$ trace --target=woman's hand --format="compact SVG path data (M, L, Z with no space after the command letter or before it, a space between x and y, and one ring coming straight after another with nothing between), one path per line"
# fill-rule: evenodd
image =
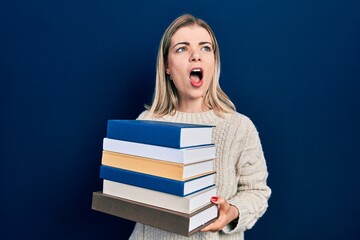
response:
M210 198L213 203L218 205L219 213L218 219L214 222L200 230L204 232L207 231L216 232L223 229L225 226L231 222L239 217L239 213L238 209L234 206L229 204L228 201L221 197L215 197L217 196Z

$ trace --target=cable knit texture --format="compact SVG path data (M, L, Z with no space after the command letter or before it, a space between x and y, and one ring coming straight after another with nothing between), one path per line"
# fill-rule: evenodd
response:
M212 137L213 141L216 145L216 155L215 168L217 172L216 177L216 184L218 188L217 194L227 199L229 203L237 207L240 213L238 222L234 222L228 225L221 230L215 233L211 232L200 232L196 233L189 238L185 237L145 225L137 223L130 238L132 240L154 240L169 239L173 240L188 239L199 239L244 240L244 231L251 228L259 218L263 215L267 208L267 204L271 191L266 182L268 174L263 152L257 130L249 118L237 112L229 113L222 117L217 116L211 109L210 111L199 113L191 113L177 112L173 115L166 115L160 118L151 117L146 110L140 115L138 119L142 119L175 122L200 124L215 125Z

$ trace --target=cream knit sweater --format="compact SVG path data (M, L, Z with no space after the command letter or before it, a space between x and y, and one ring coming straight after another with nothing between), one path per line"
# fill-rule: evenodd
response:
M215 164L215 168L217 172L216 183L218 190L217 194L227 199L229 203L237 207L240 213L239 222L230 224L220 231L215 233L209 232L198 232L188 238L159 229L137 223L130 238L132 240L154 240L169 239L173 240L188 239L229 239L244 240L244 231L251 228L255 223L264 213L268 206L267 202L272 192L266 183L268 173L262 149L257 130L249 118L236 112L225 114L224 118L218 117L211 109L210 111L199 113L192 113L176 112L175 115L167 115L163 117L155 119L146 111L141 114L138 119L143 119L176 122L200 124L214 125L213 140L216 145L216 153L217 159Z

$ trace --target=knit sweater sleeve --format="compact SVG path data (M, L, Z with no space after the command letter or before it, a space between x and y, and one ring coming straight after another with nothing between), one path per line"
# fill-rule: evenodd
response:
M265 212L268 206L268 201L271 191L266 182L268 174L267 168L262 148L257 130L251 121L247 118L247 133L244 140L236 139L233 141L239 141L234 144L237 145L242 145L245 147L239 147L241 151L236 164L236 176L238 180L238 189L236 194L232 198L228 199L229 203L238 208L240 214L238 221L234 224L227 225L223 230L224 233L229 234L250 229Z

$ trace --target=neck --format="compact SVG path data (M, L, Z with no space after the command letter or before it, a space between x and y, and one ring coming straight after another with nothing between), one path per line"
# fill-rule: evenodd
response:
M179 101L179 102L178 106L176 110L181 112L194 113L204 112L210 110L208 107L206 107L201 98L197 101Z

